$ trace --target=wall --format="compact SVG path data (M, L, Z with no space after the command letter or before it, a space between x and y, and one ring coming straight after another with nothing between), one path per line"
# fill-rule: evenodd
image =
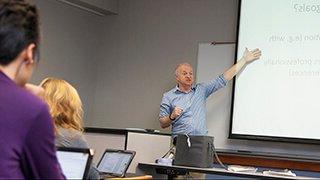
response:
M120 0L118 15L106 17L104 23L103 29L104 35L101 37L104 41L101 57L104 60L98 62L97 81L97 86L95 94L95 101L92 122L93 126L118 127L139 127L159 129L158 117L159 111L159 105L162 98L162 94L175 86L173 72L176 64L180 62L187 61L196 67L196 62L198 42L204 42L213 40L228 41L235 40L236 32L237 1L233 0L127 0Z
M113 13L117 14L118 10L118 0L80 0L84 2L98 7L111 12L112 13Z
M73 85L78 91L83 101L85 114L85 125L91 125L92 113L92 104L94 104L94 100L92 92L94 92L96 79L95 78L95 74L97 66L99 48L102 41L100 39L102 32L100 28L99 29L102 18L59 2L52 0L36 0L36 5L37 4L41 14L41 30L42 32L41 57L40 63L33 77L32 82L38 84L44 77L52 76L65 79Z

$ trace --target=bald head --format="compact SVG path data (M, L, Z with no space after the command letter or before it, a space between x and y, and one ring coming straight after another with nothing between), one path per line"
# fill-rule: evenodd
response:
M189 91L191 89L194 79L193 74L193 70L192 66L188 63L180 63L182 64L178 64L175 69L175 77L177 82L180 89L182 88L187 91Z
M189 68L193 69L191 65L189 63L183 62L185 63L181 63L176 66L175 71L175 76L177 76L179 72L180 69L184 67L191 67Z

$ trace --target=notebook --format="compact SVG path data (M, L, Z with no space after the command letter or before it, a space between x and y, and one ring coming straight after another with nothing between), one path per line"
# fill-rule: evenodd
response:
M131 162L135 155L135 151L124 150L106 149L98 164L97 168L101 176L108 175L119 177L124 177L128 168L129 167Z
M62 170L67 179L86 179L87 175L89 171L93 156L93 150L91 149L72 148L64 147L58 147L57 152L57 157L60 164Z

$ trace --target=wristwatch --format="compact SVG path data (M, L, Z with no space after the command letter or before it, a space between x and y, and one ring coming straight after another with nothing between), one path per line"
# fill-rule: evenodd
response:
M171 118L171 115L170 113L169 118L172 122L173 121L176 120Z

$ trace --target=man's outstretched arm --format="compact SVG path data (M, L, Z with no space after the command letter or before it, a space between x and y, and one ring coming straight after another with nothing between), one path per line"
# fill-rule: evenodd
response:
M229 69L226 71L225 71L223 75L226 80L230 81L235 75L239 73L244 66L248 63L253 61L259 59L261 55L261 51L259 49L255 49L251 51L249 51L246 47L246 49L241 59L234 65Z

